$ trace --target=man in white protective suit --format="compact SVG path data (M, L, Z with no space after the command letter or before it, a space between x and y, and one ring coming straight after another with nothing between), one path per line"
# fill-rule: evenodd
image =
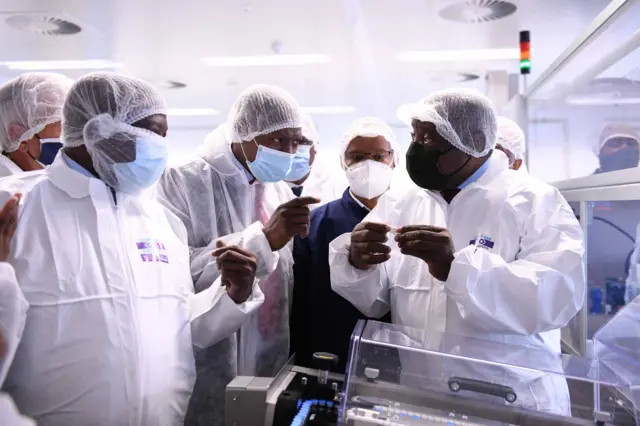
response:
M320 152L320 136L312 119L308 113L302 112L302 141L298 148L292 167L285 180L291 189L295 196L314 196L322 201L309 207L313 209L332 201L339 199L348 185L343 173L336 173L335 169L331 164L331 157ZM335 162L338 165L339 159L336 155Z
M73 80L61 74L46 72L35 72L23 74L4 83L0 88L0 146L3 155L0 155L0 177L10 176L25 171L40 170L52 163L62 145L60 141L62 110L64 101Z
M585 291L583 236L578 222L564 199L556 189L525 174L509 170L503 155L491 155L496 142L496 116L488 99L477 91L458 89L434 92L415 105L411 112L412 142L406 154L408 174L418 187L396 202L385 194L368 217L350 233L337 238L330 244L331 287L367 316L378 317L391 310L393 323L420 329L522 346L541 348L556 354L560 354L560 330L582 307ZM536 409L567 413L570 407L566 381L558 376L518 375L509 385L518 386L518 404ZM495 369L481 366L466 377L495 381ZM388 240L391 229L397 235ZM500 376L511 376L499 370Z
M520 170L527 172L526 166L524 163L524 156L526 148L525 141L525 134L518 124L511 120L502 116L497 116L497 138L496 149L502 151L506 156L509 162L509 167L513 170Z
M205 291L219 274L211 254L218 239L237 244L252 252L264 266L258 268L257 277L266 279L260 283L266 302L238 333L197 356L198 377L185 423L189 425L224 425L224 391L227 384L237 375L272 377L286 364L289 352L289 308L293 282L292 238L296 235L307 236L309 228L309 205L320 201L311 197L296 198L284 180L291 169L302 138L302 116L298 103L289 93L277 86L257 85L248 88L240 94L231 109L227 122L208 136L197 157L183 166L167 169L157 187L157 199L180 219L186 227L191 255L191 272L197 291Z
M18 285L13 267L7 261L10 250L10 243L17 225L18 211L18 205L21 195L17 194L7 201L0 211L0 387L4 384L6 374L14 357L20 337L24 329L28 304ZM35 426L35 422L21 415L9 395L0 392L0 418L3 426Z
M72 86L63 109L63 151L44 172L20 174L0 181L0 194L5 199L21 192L19 221L8 260L29 306L25 328L4 386L22 413L35 419L38 424L50 426L88 425L167 426L182 424L195 380L194 351L209 347L234 333L264 299L254 275L258 263L252 254L238 247L220 244L214 255L221 274L207 292L195 294L190 272L186 230L180 221L161 205L138 195L160 177L167 160L167 105L154 88L143 81L111 73L95 73L84 76Z

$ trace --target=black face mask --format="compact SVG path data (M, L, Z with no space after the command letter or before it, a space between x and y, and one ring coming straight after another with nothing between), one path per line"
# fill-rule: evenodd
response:
M640 150L633 148L625 148L609 154L599 154L600 169L598 171L599 173L625 169L638 167L640 159Z
M451 151L453 147L446 151L440 151L420 143L412 142L406 154L407 171L409 176L415 184L422 188L438 191L450 188L451 178L459 172L468 162L471 158L470 157L457 169L452 173L448 174L444 174L440 171L438 163L441 156L446 154Z

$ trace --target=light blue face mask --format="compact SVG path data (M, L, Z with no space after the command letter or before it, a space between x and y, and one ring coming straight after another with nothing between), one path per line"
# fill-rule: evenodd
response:
M293 161L291 169L287 175L285 180L289 182L294 182L298 181L304 177L309 173L310 169L310 159L311 145L299 145Z
M133 162L125 163L116 163L112 165L114 173L118 183L114 189L120 192L135 194L153 185L161 176L166 166L168 155L167 143L158 143L152 140L148 140L141 138L136 141L136 158Z
M256 179L262 182L279 182L286 178L292 167L295 155L279 151L274 149L259 145L254 141L258 147L256 157L253 162L247 160L247 164L251 172ZM244 148L242 148L243 152L244 155Z

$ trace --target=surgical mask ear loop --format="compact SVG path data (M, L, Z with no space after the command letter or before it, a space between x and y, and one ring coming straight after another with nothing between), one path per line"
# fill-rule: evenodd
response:
M245 151L243 146L245 142L241 142L240 145L241 145L241 149L247 163L251 162L250 161L246 155ZM255 138L252 140L256 146L257 147L259 148L260 147L255 140Z
M44 168L44 165L37 159L32 155L29 149L29 147L27 147L27 151L26 151L29 157L31 157L35 163L37 163L39 166ZM35 137L40 141L40 138L36 135Z

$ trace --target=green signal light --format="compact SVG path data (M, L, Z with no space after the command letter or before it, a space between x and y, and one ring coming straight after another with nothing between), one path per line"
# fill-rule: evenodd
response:
M529 60L524 60L520 61L520 70L523 71L529 71L531 68L531 61Z

